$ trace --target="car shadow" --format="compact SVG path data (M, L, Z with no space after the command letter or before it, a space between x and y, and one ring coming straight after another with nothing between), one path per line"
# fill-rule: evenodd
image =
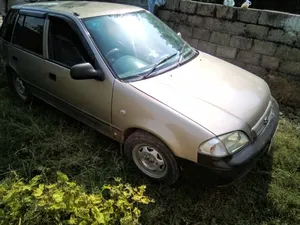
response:
M149 195L155 199L157 205L153 210L161 210L168 215L173 215L174 218L170 219L155 217L162 222L157 224L170 224L170 221L182 221L178 224L259 224L267 218L272 218L276 209L269 203L268 196L269 187L272 179L272 165L273 157L269 155L264 155L261 159L257 161L256 166L246 175L240 179L230 184L216 186L215 181L212 177L207 176L205 171L198 171L203 174L203 179L195 179L191 173L188 177L185 175L181 177L179 182L170 187L151 183L144 179L142 175L137 175L135 178L126 180L134 185L146 184ZM249 221L242 223L244 218L249 218ZM132 170L129 173L138 174Z

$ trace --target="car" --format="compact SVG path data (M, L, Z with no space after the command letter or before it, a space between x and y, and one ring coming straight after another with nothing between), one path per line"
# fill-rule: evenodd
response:
M121 143L124 149L124 153L141 172L154 181L168 185L174 184L186 168L193 168L195 175L202 169L206 169L221 180L231 182L246 174L263 154L267 152L277 128L279 117L279 107L268 86L264 80L236 66L191 47L184 39L156 17L142 8L120 4L78 1L74 2L55 2L35 3L13 6L8 13L0 32L0 47L9 85L21 100L28 102L34 96L46 102L103 134Z

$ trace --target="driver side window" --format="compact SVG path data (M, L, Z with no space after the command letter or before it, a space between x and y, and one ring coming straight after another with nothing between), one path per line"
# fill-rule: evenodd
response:
M50 21L49 26L48 45L49 59L50 59L60 64L69 68L77 64L88 62L94 64L88 53L86 49L82 43L78 35L66 21L60 18L50 17L49 20Z

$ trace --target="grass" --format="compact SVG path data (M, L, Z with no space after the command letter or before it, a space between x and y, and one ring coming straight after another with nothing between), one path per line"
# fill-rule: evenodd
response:
M4 178L10 170L15 170L28 179L43 171L50 174L58 170L65 173L74 180L83 185L89 190L94 190L106 183L110 182L113 177L120 177L125 181L134 185L147 184L147 195L155 199L156 203L142 207L141 223L149 225L161 225L166 224L179 225L184 224L199 225L206 224L213 225L234 224L239 225L258 224L263 225L300 224L300 120L291 120L282 116L273 148L275 152L273 158L267 156L262 159L254 170L243 179L233 185L221 188L213 187L205 188L198 185L181 183L175 187L166 187L151 183L128 164L120 152L118 144L107 138L40 101L36 101L31 105L26 105L18 101L6 88L1 88L0 96L0 179Z

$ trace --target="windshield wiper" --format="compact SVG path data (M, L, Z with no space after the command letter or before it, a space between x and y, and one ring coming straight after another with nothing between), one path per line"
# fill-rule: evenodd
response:
M157 68L159 66L170 59L177 55L179 53L174 53L174 54L167 56L163 58L151 68L151 69L147 74L142 77L144 78L148 78Z
M183 52L187 43L186 41L185 41L179 53L178 64L179 66L181 62L181 61L183 57Z

